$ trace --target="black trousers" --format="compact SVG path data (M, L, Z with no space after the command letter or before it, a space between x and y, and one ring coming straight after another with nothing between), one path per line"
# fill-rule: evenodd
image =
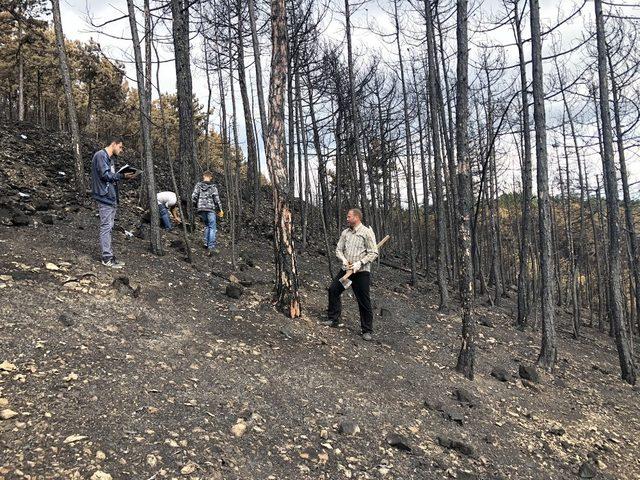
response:
M373 312L370 299L370 272L363 271L351 275L350 277L354 294L357 300L360 314L361 328L363 333L372 332L373 328ZM328 290L328 319L337 323L340 318L342 308L341 295L345 289L339 279L347 273L341 269L337 276L333 281Z

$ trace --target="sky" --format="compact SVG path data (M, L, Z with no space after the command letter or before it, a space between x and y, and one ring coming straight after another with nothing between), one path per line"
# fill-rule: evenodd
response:
M97 41L108 56L125 62L130 85L135 85L135 71L132 61L132 52L128 20L124 19L99 29L92 26L90 20L97 24L125 15L127 9L125 0L113 0L107 3L96 0L60 0L64 33L69 39L86 41L91 38ZM386 34L393 34L394 28L390 15L393 3L385 1L366 1L352 13L354 50L356 61L364 62L376 54L393 69L397 69L397 49L391 38L382 38ZM487 33L477 31L504 16L505 8L502 0L471 2L470 35L471 80L472 86L480 81L473 67L477 63L485 45L513 44L513 33L509 25ZM586 30L585 26L593 23L593 4L589 1L583 9L583 13L562 26L543 46L543 56L549 56L555 48L566 50L582 41ZM583 1L540 0L542 31L569 15ZM334 3L324 18L324 36L338 43L344 40L344 3L339 0L330 0ZM163 92L175 92L175 72L171 50L169 46L160 53L165 62L160 66L161 88ZM513 180L520 176L517 156L506 155L500 160L501 188L505 191L513 188ZM640 177L640 148L632 145L626 153L631 183ZM547 100L547 123L550 127L559 124L564 110L558 96ZM207 89L204 73L193 64L192 69L194 94L206 105ZM582 153L588 164L588 170L593 177L590 183L595 184L595 176L601 173L600 159L596 148L585 147ZM407 32L420 32L423 25L421 18L414 12L404 11L401 15L401 28ZM586 68L581 54L571 54L562 58L561 67L569 71ZM495 91L506 88L517 79L517 69L511 69L509 73L495 80ZM421 48L407 36L402 39L403 54L409 56ZM550 129L548 141L550 153L551 175L554 175L553 144L558 141L557 133ZM503 60L505 65L516 65L518 52L512 47L507 49ZM213 100L212 128L218 130L218 94L214 91ZM238 129L241 146L245 150L244 117L238 114ZM508 152L513 145L506 138L498 148ZM249 82L255 84L254 68L248 68ZM268 74L268 58L263 53L263 71ZM265 173L264 146L260 145L261 162ZM635 197L640 197L640 183L632 188ZM545 62L546 74L554 67L552 62ZM488 48L489 55L498 56L497 49ZM268 78L264 78L263 88L268 93ZM194 55L199 46L193 44ZM247 56L251 56L251 49L246 49ZM528 27L523 34L528 38ZM528 46L524 55L529 56ZM450 40L455 41L453 31ZM546 79L551 87L552 80ZM240 102L238 93L235 101Z

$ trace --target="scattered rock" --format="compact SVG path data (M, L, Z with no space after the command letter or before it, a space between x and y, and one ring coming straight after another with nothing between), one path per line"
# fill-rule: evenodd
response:
M11 221L13 225L18 227L23 226L27 226L31 223L29 219L26 215L22 214L17 214L13 216Z
M478 324L482 326L484 326L488 328L493 328L496 326L495 325L488 317L482 316L478 318Z
M542 390L538 385L531 381L524 379L521 380L523 386L524 386L538 393L542 391Z
M244 287L249 287L253 286L255 282L253 278L249 276L243 276L239 279L239 283Z
M3 409L0 413L0 419L5 420L7 420L15 417L19 414L18 413L10 409Z
M0 364L0 370L3 371L9 372L16 371L17 369L16 365L12 363L5 360L1 363Z
M180 472L183 475L189 475L193 473L197 468L197 465L191 462L188 463L188 464L183 467L182 468Z
M69 327L74 325L75 321L67 314L61 314L58 319L65 327Z
M458 451L460 453L467 456L474 456L474 450L473 446L463 441L449 438L449 437L438 436L437 439L438 444L444 448Z
M41 216L41 220L43 224L52 225L54 224L55 219L54 215L50 214L45 214Z
M424 402L424 406L428 409L434 411L442 412L444 410L444 406L442 402L437 400L425 400Z
M462 413L454 411L446 411L446 410L442 412L443 417L448 420L461 426L464 424L464 416Z
M63 442L64 444L68 444L77 442L89 438L86 436L80 435L74 434L76 435L71 435L65 438Z
M231 283L226 286L225 293L228 297L235 299L239 299L242 295L244 290L242 286L238 284Z
M90 480L112 480L112 476L109 474L105 472L98 470L90 477Z
M456 474L456 479L459 480L479 480L480 477L476 474L464 471L458 471Z
M345 420L340 423L338 430L341 434L348 435L355 435L360 432L360 428L358 424L353 421L349 420Z
M48 261L45 265L45 268L50 271L58 271L61 269L56 264L49 262Z
M49 210L50 206L51 205L49 201L45 199L41 199L34 202L34 206L35 210L40 211L44 211Z
M536 383L540 383L540 378L538 373L535 367L533 366L519 365L519 375L522 379L530 381Z
M130 279L125 276L120 276L115 278L111 286L115 289L121 294L126 295L131 295L135 298L139 297L141 286L139 285L134 289L130 284Z
M474 407L477 403L477 402L473 394L463 388L458 388L453 391L454 397L461 403L466 404L470 407Z
M247 428L247 424L243 421L239 421L238 423L234 424L231 428L231 433L237 438L238 438L242 437L245 433Z
M503 382L507 382L509 379L509 374L507 370L503 367L499 366L494 366L491 372L491 376L497 379L498 381Z
M391 433L387 435L386 440L387 444L396 448L403 451L411 451L411 447L407 438L402 435L395 433Z
M588 461L583 463L580 467L578 472L579 478L586 479L590 479L595 478L598 472L594 464Z
M555 427L548 430L547 433L558 436L563 436L566 432L566 430L562 427Z

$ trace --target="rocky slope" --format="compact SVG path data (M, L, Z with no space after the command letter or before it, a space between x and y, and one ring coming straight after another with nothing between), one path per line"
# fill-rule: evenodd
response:
M326 259L313 247L300 257L304 317L290 321L274 311L270 301L273 272L268 230L245 228L239 247L239 270L232 271L226 227L221 227L222 254L211 259L196 251L194 264L184 262L178 235L165 235L166 256L151 256L145 240L127 235L141 223L133 191L125 192L114 236L116 253L128 265L117 273L98 264L97 220L92 203L73 196L70 161L65 138L24 125L0 127L0 462L0 478L143 479L177 478L208 479L503 479L640 478L638 390L619 380L613 340L587 327L580 342L570 339L567 319L561 317L560 364L552 376L533 369L539 345L539 332L514 330L510 300L501 308L476 307L480 319L477 379L471 383L453 371L459 343L460 320L456 313L438 314L435 287L424 279L414 288L407 287L407 274L381 266L374 273L375 341L367 344L358 337L357 306L349 293L344 296L346 329L320 327L329 279Z

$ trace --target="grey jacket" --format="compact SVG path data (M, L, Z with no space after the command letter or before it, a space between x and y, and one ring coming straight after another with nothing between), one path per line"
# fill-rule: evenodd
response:
M117 204L118 200L117 182L123 178L122 173L115 173L114 165L106 150L102 149L95 153L92 160L91 178L92 190L92 197L97 201L104 204L113 206Z
M191 199L198 212L220 212L222 209L217 187L213 182L206 182L202 181L197 183L193 191Z

